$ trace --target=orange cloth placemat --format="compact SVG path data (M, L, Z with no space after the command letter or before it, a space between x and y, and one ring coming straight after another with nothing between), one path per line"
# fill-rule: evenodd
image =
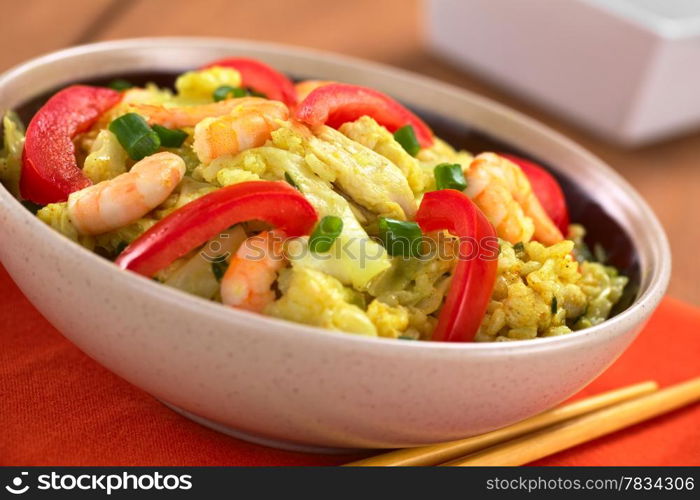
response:
M357 457L314 455L281 451L252 444L222 435L191 422L169 410L147 394L98 365L60 335L25 298L4 269L0 268L0 465L156 465L333 465L343 463ZM577 396L588 395L649 379L667 385L700 375L700 310L673 299L666 298L636 342L609 370ZM534 465L700 465L700 405L697 404L539 461Z

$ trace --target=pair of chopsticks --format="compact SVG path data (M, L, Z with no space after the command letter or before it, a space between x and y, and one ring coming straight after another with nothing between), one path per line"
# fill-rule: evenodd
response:
M700 400L700 377L660 390L656 382L649 381L614 390L558 407L512 425L484 434L460 440L413 448L402 449L346 464L350 466L422 466L435 465L458 466L509 466L522 465L671 411Z

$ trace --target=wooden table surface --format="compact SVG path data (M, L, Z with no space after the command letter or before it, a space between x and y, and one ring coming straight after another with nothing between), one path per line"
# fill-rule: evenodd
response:
M669 293L700 306L700 275L696 252L700 239L700 226L694 218L700 214L700 131L658 144L634 150L625 149L603 142L531 105L492 87L487 83L442 61L427 50L422 27L422 8L419 0L356 0L351 3L325 0L62 0L0 0L0 71L42 53L72 45L116 38L179 35L231 37L272 41L317 48L379 61L425 74L460 86L495 99L534 117L574 139L618 170L650 203L666 229L673 250L674 268Z

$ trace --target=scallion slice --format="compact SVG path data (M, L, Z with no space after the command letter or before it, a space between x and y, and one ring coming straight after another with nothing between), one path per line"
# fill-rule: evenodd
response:
M156 132L160 139L160 142L163 147L168 147L177 148L181 146L189 134L179 129L170 129L160 125L154 124L151 128Z
M441 163L434 168L434 175L436 183L436 187L438 190L447 189L453 189L461 191L467 188L467 182L464 176L461 165L457 164Z
M135 113L127 113L112 121L109 126L109 130L113 133L132 159L137 161L156 152L161 144L159 136L146 122L141 116Z
M336 216L325 216L319 221L309 239L309 247L312 252L319 253L328 252L330 249L333 243L341 233L343 228L343 223L342 219Z
M392 256L417 257L421 255L422 232L417 223L413 222L396 220L382 217L379 221L379 235L388 253Z
M235 98L245 97L249 93L243 88L235 87L224 85L217 88L213 93L213 98L216 102L224 100L232 97Z
M296 189L300 191L299 187L294 180L289 174L290 173L285 172L284 177L286 182Z
M415 156L420 150L420 145L416 137L414 129L411 125L405 125L395 131L394 136L395 139L403 148L407 152L412 156Z

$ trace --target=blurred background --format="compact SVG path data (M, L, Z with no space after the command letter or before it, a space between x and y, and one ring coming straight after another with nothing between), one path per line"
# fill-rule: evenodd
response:
M682 98L689 88L698 89L688 77L675 78L672 73L657 74L656 70L692 67L693 56L700 56L699 26L700 0L501 0L355 0L351 2L303 0L0 0L0 71L46 52L74 45L118 38L185 35L244 38L310 47L378 61L440 79L504 103L539 120L583 145L622 174L649 202L665 227L672 245L674 270L669 293L700 306L700 275L696 249L700 244L700 226L695 218L700 214L700 133L694 127L693 105L700 110L700 98L685 103ZM566 10L575 3L579 11Z

